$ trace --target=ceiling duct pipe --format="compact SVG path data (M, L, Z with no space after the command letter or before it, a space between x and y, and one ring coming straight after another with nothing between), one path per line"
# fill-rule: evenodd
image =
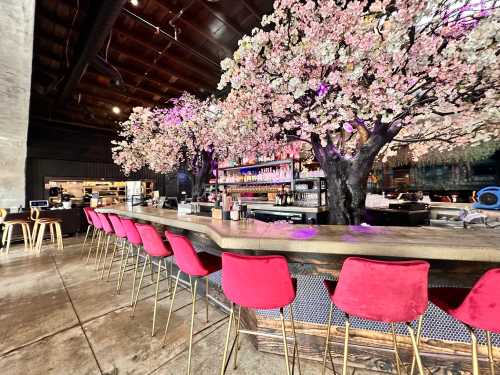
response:
M88 12L85 23L80 34L80 38L77 43L74 55L76 59L72 64L64 80L62 88L56 102L58 106L62 104L71 96L71 94L85 72L90 62L94 61L98 53L104 45L113 26L127 0L108 0L104 1L94 2L95 12Z

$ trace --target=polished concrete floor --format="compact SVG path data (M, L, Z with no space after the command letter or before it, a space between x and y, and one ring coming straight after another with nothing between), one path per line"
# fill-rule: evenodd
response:
M44 246L41 257L25 252L21 246L13 246L9 255L0 255L0 375L19 374L114 374L184 374L186 370L188 333L191 309L189 291L184 289L177 294L167 345L162 348L161 339L168 311L169 299L164 298L160 301L156 336L151 338L152 311L154 290L149 277L133 319L130 315L131 274L126 274L121 295L115 295L117 273L112 272L109 282L99 280L93 267L80 258L81 238L65 239L65 250L61 252L48 245ZM193 354L192 374L218 374L227 324L227 315L220 310L210 307L209 323L205 322L204 303L198 303L197 308ZM257 352L247 339L243 337L241 354L237 370L229 369L227 374L285 374L282 356ZM302 374L320 374L320 367L317 363L302 361ZM166 281L159 288L166 295Z

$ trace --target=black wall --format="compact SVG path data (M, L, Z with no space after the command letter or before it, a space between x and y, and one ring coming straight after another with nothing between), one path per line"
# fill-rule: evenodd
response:
M126 177L112 161L111 152L111 141L116 137L115 133L89 128L83 128L72 125L36 120L31 120L28 135L28 148L26 170L26 200L43 199L44 193L44 177L67 177L82 178L134 180L143 179L151 179L155 181L156 189L160 190L160 194L177 195L177 180L176 175L170 176L159 175L147 170Z

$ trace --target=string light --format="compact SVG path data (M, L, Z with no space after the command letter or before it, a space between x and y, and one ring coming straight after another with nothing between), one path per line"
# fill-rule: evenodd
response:
M115 106L113 107L112 108L112 112L116 114L120 114L121 113L121 109L119 107Z
M130 0L130 2L133 6L137 6L139 5L139 1L137 0Z

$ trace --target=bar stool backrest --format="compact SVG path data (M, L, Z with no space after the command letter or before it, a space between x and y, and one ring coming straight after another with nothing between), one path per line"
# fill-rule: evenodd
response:
M454 315L460 320L476 328L498 333L500 333L500 268L496 268L488 271L479 279L467 295L467 296L460 306L456 309Z
M134 245L139 246L137 245L142 245L142 240L137 229L133 220L127 217L120 217L121 222L126 232L128 242Z
M107 216L107 214L99 213L97 213L101 222L102 228L107 234L115 233L114 232L113 228Z
M262 309L271 309L284 307L294 301L295 295L295 286L290 276L286 259L281 256L248 256L224 252L222 255L222 285L224 293L229 300L238 305L249 308Z
M120 219L117 215L113 214L109 214L108 217L109 221L110 221L114 231L115 235L120 238L125 238L127 235L126 231Z
M177 266L178 266L181 271L189 275L206 275L207 271L200 260L190 240L184 236L171 233L166 230L165 234L172 248Z
M30 210L30 219L33 221L37 221L40 217L40 209L35 207L31 207Z
M103 227L100 219L97 212L94 211L96 210L92 210L88 212L91 218L92 223L96 229L103 229Z
M172 255L172 251L169 245L164 243L160 235L155 227L149 224L142 224L136 223L136 227L139 233L142 240L143 245L145 252L154 257L166 257Z
M91 207L84 207L83 210L84 214L89 225L92 225L92 221L91 217L89 213L91 211L93 211Z
M428 304L428 278L429 264L424 261L384 261L372 260L354 257L345 259L333 297L334 304L343 311L351 315L365 319L386 322L407 322L415 320L425 312Z

